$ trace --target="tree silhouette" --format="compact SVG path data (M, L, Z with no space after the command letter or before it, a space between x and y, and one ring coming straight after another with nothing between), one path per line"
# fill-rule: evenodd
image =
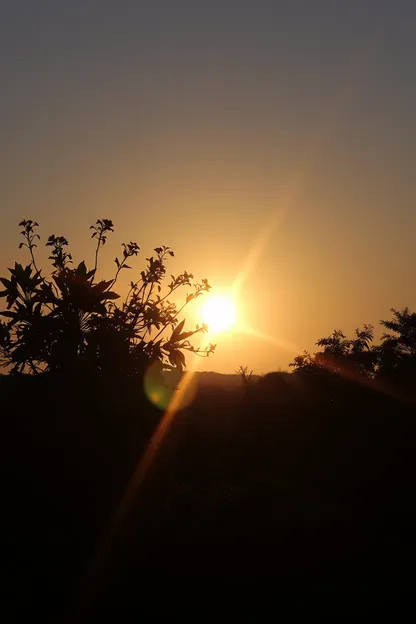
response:
M349 373L369 377L373 377L377 371L378 354L372 343L374 336L374 328L370 325L364 325L362 329L356 328L354 338L350 339L340 330L334 330L330 336L319 339L316 343L322 350L312 355L307 351L296 357L290 365L297 372L316 372L323 369L336 373Z
M380 369L380 373L387 376L398 376L405 377L412 375L416 372L416 313L410 313L408 306L402 310L390 309L394 317L390 320L382 320L381 323L383 327L394 333L384 333L382 336L382 342L379 348Z
M113 289L122 270L132 269L128 262L139 254L139 247L136 242L123 243L121 256L115 258L116 272L110 280L95 281L101 248L106 242L108 234L114 231L113 221L100 218L91 228L97 241L94 268L89 270L84 261L72 268L72 255L67 251L68 241L62 236L50 235L45 246L51 248L49 259L52 266L48 279L37 266L35 256L38 223L27 219L20 223L24 240L19 246L28 248L31 260L27 266L17 263L9 270L10 278L0 278L5 289L0 294L6 300L7 308L0 313L8 322L0 322L0 362L14 373L80 370L125 375L141 373L150 362L162 369L170 368L182 370L185 364L185 352L189 351L206 357L215 350L215 345L198 348L191 344L190 338L207 330L205 324L189 331L184 331L185 320L178 320L185 306L211 288L206 278L193 284L193 275L185 271L165 284L167 260L175 254L168 246L156 247L154 256L146 258L147 263L137 280L132 281L127 295L120 305L114 302L121 298ZM171 294L183 287L191 287L181 308L168 300Z

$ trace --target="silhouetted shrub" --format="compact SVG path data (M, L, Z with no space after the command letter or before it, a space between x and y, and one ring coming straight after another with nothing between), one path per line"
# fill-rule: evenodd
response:
M313 355L307 351L296 357L290 365L296 374L309 377L317 382L330 379L329 384L335 387L339 383L334 376L355 380L365 385L375 385L380 388L380 383L386 388L390 385L408 386L411 390L416 378L416 313L410 313L408 307L401 311L392 309L393 319L389 321L381 320L381 325L390 330L393 334L383 333L380 345L373 345L374 332L372 325L364 325L362 330L356 329L354 338L349 340L341 330L336 330L328 337L319 339L316 344L322 349Z
M160 369L182 369L185 363L184 352L190 351L207 357L214 349L214 344L201 349L193 347L190 341L197 333L206 331L204 324L191 331L184 331L184 320L180 321L180 315L186 305L210 289L207 279L192 285L193 275L186 272L172 277L166 285L166 262L175 253L168 247L159 247L154 250L156 255L147 258L147 265L140 273L139 278L132 281L127 295L121 304L115 303L120 297L114 290L120 273L131 268L128 263L140 253L136 242L123 243L121 256L115 258L116 270L112 279L96 281L100 250L115 227L110 219L99 219L91 229L96 240L95 263L93 269L88 269L84 260L71 269L72 255L67 251L68 241L62 236L50 235L46 244L51 250L52 269L48 278L37 267L34 252L38 238L36 221L26 220L21 222L23 241L20 246L28 249L32 261L26 266L17 263L9 270L10 278L0 278L5 289L0 294L6 300L7 306L0 314L9 321L0 324L0 362L14 373L34 373L81 370L91 373L105 373L117 376L130 376L140 372L151 363ZM181 308L169 301L169 297L181 287L191 287Z

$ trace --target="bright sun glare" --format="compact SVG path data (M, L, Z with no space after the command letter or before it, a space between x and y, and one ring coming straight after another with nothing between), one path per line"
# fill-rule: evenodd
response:
M235 305L231 298L226 296L215 296L209 298L204 304L202 308L202 320L208 327L209 331L218 332L224 331L231 328L235 325L236 317L236 310Z

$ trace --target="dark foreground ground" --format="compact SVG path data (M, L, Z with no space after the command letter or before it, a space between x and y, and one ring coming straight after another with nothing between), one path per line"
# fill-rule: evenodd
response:
M324 591L334 582L356 584L382 592L413 585L415 560L415 480L416 412L411 402L351 382L335 379L300 381L283 375L264 382L256 379L248 393L243 387L206 384L201 387L192 405L177 415L138 496L133 496L125 515L112 533L106 531L162 413L148 404L137 382L126 382L56 379L1 379L2 548L3 604L14 605L4 621L27 620L24 610L44 621L123 621L127 611L144 616L162 609L179 612L202 588L208 605L222 589L241 588L251 594L259 588L273 588L277 600L287 584L301 591L317 587Z

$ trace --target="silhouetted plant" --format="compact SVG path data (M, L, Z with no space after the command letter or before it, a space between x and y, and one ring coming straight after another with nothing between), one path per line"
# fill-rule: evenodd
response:
M380 373L384 375L396 375L407 376L416 372L416 313L411 313L407 307L402 310L390 309L394 317L390 320L382 320L381 325L393 333L384 333L382 336L382 342L379 348Z
M240 365L236 373L239 374L244 385L244 386L248 386L252 380L253 370L249 370L248 366L244 366Z
M308 351L304 349L303 353L296 356L289 366L293 368L295 373L299 373L312 372L321 367L321 366L313 355Z
M364 325L362 330L356 329L354 338L349 340L341 330L334 330L330 336L319 339L316 344L323 349L313 355L307 351L296 357L290 365L296 372L315 371L323 369L336 373L349 372L373 378L377 370L378 360L378 351L372 345L374 331L372 325Z
M84 261L71 269L72 255L67 251L68 241L62 236L50 235L45 246L51 248L50 260L53 267L47 279L37 267L34 252L39 236L36 232L37 222L27 219L20 223L24 240L19 247L27 247L32 261L26 266L16 263L10 271L10 279L0 278L5 289L0 294L6 299L7 307L0 314L9 320L0 324L0 364L11 367L13 373L65 370L84 367L91 371L132 375L142 371L151 361L161 368L183 369L185 362L184 352L189 351L206 357L215 350L215 345L199 348L194 347L189 339L207 330L205 324L190 331L184 331L185 320L179 321L179 317L186 305L210 289L207 279L192 284L193 275L185 272L175 277L165 286L166 262L175 253L168 247L159 247L154 250L157 255L146 258L147 264L137 280L131 281L128 293L120 306L113 302L121 297L113 289L121 271L132 267L127 262L140 252L136 242L123 243L121 258L115 257L116 270L113 279L95 281L101 248L106 242L108 233L115 231L113 221L100 218L92 227L92 237L97 239L94 268L89 271ZM193 287L181 307L169 301L169 297L181 287Z

